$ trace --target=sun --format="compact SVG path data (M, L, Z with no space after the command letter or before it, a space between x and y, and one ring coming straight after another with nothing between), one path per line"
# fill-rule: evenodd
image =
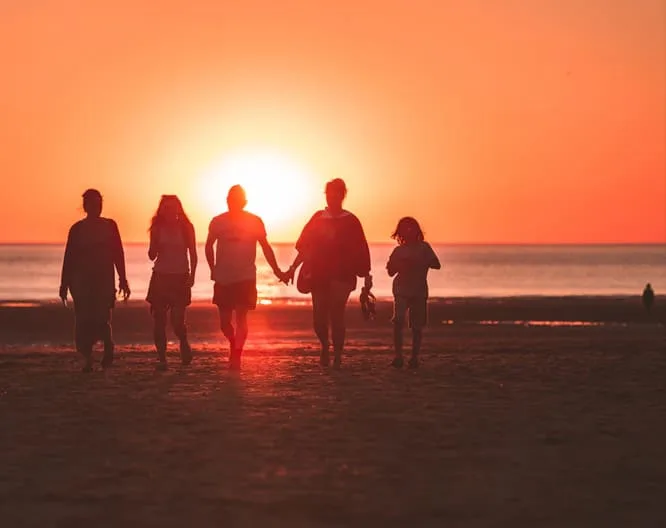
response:
M257 149L249 149L231 153L209 169L200 179L200 192L202 202L206 204L212 214L218 214L226 210L226 198L228 190L232 185L239 184L244 187L248 201L247 210L260 216L268 227L283 227L291 220L301 217L314 206L314 197L312 177L305 168L281 152Z

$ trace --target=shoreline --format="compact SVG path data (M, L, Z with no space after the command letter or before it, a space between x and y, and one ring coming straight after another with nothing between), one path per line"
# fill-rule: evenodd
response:
M595 327L606 329L610 327L658 328L666 326L666 296L658 296L650 314L645 310L639 297L592 297L571 296L567 297L525 297L432 299L429 304L429 320L427 332L432 339L440 339L464 327L524 328L536 331L544 331L558 327L583 327L590 331ZM13 345L47 343L64 346L72 343L74 316L71 304L66 308L56 301L18 302L0 301L0 345ZM303 340L313 344L311 304L305 300L297 302L273 302L269 304L259 304L249 315L250 339L268 343L275 341L287 343ZM146 344L151 342L152 322L148 304L141 300L131 300L126 303L118 302L113 314L114 338L119 345ZM377 316L373 321L365 321L362 316L357 295L353 295L347 310L347 323L349 339L363 339L380 340L388 345L391 341L392 302L381 300L376 305ZM215 306L205 301L195 301L187 310L187 321L191 342L196 343L221 340Z
M469 296L456 295L450 296L432 296L428 298L429 303L437 304L442 303L447 304L454 303L477 302L499 303L510 301L557 301L568 300L627 301L634 300L641 303L641 294L634 292L623 294L562 294L554 295L550 294L534 295L526 294L486 296L473 295ZM55 298L49 299L30 298L20 299L5 298L0 300L0 308L6 307L10 305L50 306L55 304L60 305L60 300ZM264 305L311 305L310 296L305 297L276 297L268 299L259 298L258 304L263 304L262 301L268 301ZM209 298L193 298L191 306L211 304ZM656 294L655 299L655 304L666 303L666 294ZM146 304L146 300L132 298L125 304L132 305ZM357 288L351 295L350 299L351 303L357 302L361 288ZM392 296L377 296L377 303L392 302ZM67 299L71 304L71 296ZM117 305L123 304L118 300Z

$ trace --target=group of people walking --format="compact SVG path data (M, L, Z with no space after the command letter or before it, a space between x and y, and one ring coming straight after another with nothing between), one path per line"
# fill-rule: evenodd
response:
M230 188L227 197L228 211L211 220L205 247L205 254L213 286L213 303L218 307L220 327L230 346L229 367L238 371L248 332L247 314L257 305L256 270L256 248L257 242L277 279L287 284L295 282L300 292L311 294L314 329L321 345L320 364L329 366L331 346L334 366L340 366L345 342L345 306L360 277L364 281L362 298L371 297L372 282L370 251L361 223L355 215L342 207L348 191L343 180L335 179L325 185L327 208L315 213L305 226L296 244L297 257L285 272L279 267L261 218L245 210L247 203L245 192L239 184ZM117 225L113 220L101 216L103 200L99 190L89 189L83 193L83 207L87 217L71 226L66 244L59 295L65 304L69 292L74 302L76 349L84 359L84 372L93 370L93 345L100 340L104 346L102 368L109 367L115 359L110 317L119 291L125 301L131 294L126 274L123 246ZM150 305L159 370L167 369L166 351L167 347L166 329L169 321L179 341L182 364L189 365L193 359L185 318L198 266L195 230L176 195L163 195L151 223L148 256L154 265L146 299ZM398 244L388 260L387 271L394 279L394 368L403 367L403 329L407 320L412 330L412 353L408 366L417 367L422 330L427 321L427 270L440 268L440 263L431 246L426 242L418 222L412 216L399 220L393 235ZM119 276L118 292L115 287L115 271Z

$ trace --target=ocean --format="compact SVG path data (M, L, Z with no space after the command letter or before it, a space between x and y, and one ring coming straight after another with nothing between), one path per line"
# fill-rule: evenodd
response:
M651 283L657 294L666 293L666 244L654 245L433 245L442 263L442 270L429 273L430 296L443 298L454 297L559 296L574 295L613 296L639 295L647 282ZM56 300L64 245L0 245L0 301ZM145 298L152 265L147 256L147 245L129 244L125 247L128 276L134 300ZM266 301L278 299L305 299L294 287L277 283L258 248L258 296ZM375 293L380 298L391 297L391 279L386 274L385 265L393 246L389 244L373 244L371 248ZM193 291L193 299L204 300L211 298L212 289L203 248L199 246L200 265ZM293 245L274 245L279 264L286 269L294 257Z

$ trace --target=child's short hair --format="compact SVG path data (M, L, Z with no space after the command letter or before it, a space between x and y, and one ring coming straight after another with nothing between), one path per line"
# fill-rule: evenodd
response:
M411 228L416 233L416 237L418 241L424 241L424 235L422 230L418 222L415 218L411 217L402 217L399 221L391 237L397 241L401 245L406 242L405 235L407 230Z

